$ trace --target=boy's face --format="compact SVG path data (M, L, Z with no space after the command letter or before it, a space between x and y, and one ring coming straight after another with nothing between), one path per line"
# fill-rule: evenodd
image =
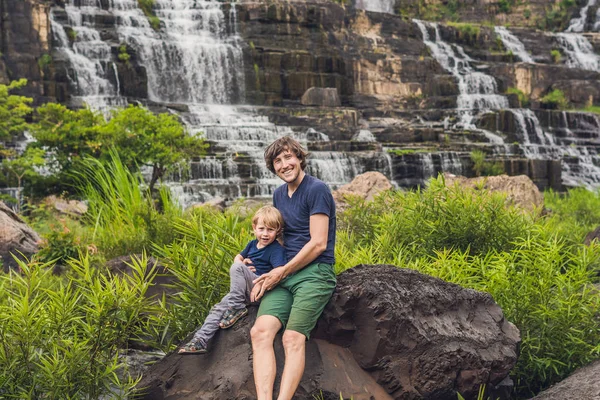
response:
M259 246L262 247L266 246L272 243L276 238L278 232L276 228L270 227L264 224L264 221L260 218L255 225L253 223L253 230L256 237L258 241Z

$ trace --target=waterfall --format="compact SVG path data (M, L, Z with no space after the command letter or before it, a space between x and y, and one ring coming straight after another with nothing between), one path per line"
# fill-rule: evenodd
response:
M494 78L481 72L474 71L470 65L471 59L459 45L452 46L442 40L436 23L426 22L414 19L414 21L422 32L424 42L428 47L436 60L457 79L460 93L457 99L457 107L460 117L460 125L466 129L475 129L473 111L495 110L508 108L509 104L506 97L497 94L497 86ZM428 27L435 30L435 42L430 39Z
M119 95L117 69L111 57L111 50L109 45L101 40L100 32L93 27L95 16L101 13L101 10L85 5L86 2L82 0L82 7L76 7L70 4L65 4L65 11L67 18L65 25L70 28L71 40L64 27L58 21L53 9L50 14L50 19L54 44L54 48L67 59L70 66L67 76L73 89L75 100L81 105L86 104L94 109L107 112L110 107L126 105L126 100Z
M534 61L525 48L523 44L515 35L510 32L507 28L499 26L495 26L495 31L501 39L505 47L509 50L523 62L534 63Z
M571 19L569 26L566 30L566 32L580 33L584 31L585 25L587 18L588 9L596 4L596 0L589 0L587 4L580 11L580 17Z
M116 65L111 61L117 47L126 44L127 50L146 71L148 99L158 104L178 104L178 113L191 135L201 135L212 145L206 156L190 163L189 180L183 180L183 171L173 176L178 182L167 182L183 206L214 197L269 196L282 182L264 166L263 151L269 143L285 135L294 136L310 149L312 143L330 139L312 128L302 132L293 132L291 128L274 125L252 107L244 106L245 92L242 40L236 30L237 16L235 6L231 5L226 13L227 3L215 0L154 0L153 11L160 21L160 29L155 30L135 0L103 0L101 9L99 0L67 0L65 7L67 18L53 18L52 27L58 49L65 54L72 72L72 85L85 103L96 109L114 105L123 105L118 94L119 85ZM364 152L345 153L325 151L311 151L307 171L334 187L347 183L370 165L376 164L391 177L391 167L387 155ZM77 32L75 43L71 46L68 33L71 27ZM106 30L106 21L110 21L110 30ZM56 8L58 16L61 8Z
M368 11L377 12L383 13L394 14L394 10L395 0L355 0L355 8L364 10Z
M600 57L596 55L590 42L583 35L572 33L558 33L555 36L564 53L566 54L567 58L566 63L568 67L594 71L600 71Z

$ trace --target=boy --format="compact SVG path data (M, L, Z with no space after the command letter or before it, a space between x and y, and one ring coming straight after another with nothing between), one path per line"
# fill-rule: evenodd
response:
M276 239L281 237L284 224L281 214L275 207L268 205L259 209L253 217L252 226L256 239L251 241L241 253L235 256L233 264L230 269L230 292L217 304L212 308L203 325L194 335L193 339L179 350L179 354L201 354L207 352L207 344L219 328L225 329L234 325L237 321L248 313L246 305L249 301L253 280L277 267L285 265L287 261L284 248Z

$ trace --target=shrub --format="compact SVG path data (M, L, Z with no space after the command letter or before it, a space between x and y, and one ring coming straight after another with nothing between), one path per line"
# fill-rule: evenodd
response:
M52 57L48 54L43 54L38 60L38 65L42 70L52 63Z
M21 273L0 274L0 333L2 340L0 351L0 398L95 399L99 398L124 399L131 393L136 382L135 378L130 376L119 358L119 349L126 349L128 341L139 336L141 315L151 309L145 294L156 272L146 269L146 259L132 263L133 274L129 276L104 275L90 265L89 258L83 256L80 261L70 261L70 274L66 277L52 276L47 264L20 264Z
M486 161L485 158L486 157L484 152L477 150L471 151L470 157L473 164L473 170L476 176L491 176L503 174L504 170L503 166L501 162L496 162Z
M555 89L540 99L541 104L546 108L555 109L564 109L568 107L568 102L563 93L560 89Z
M89 206L85 221L93 228L92 241L98 244L98 248L109 258L129 254L134 254L150 250L152 243L162 244L174 241L173 220L182 214L179 206L173 201L167 188L160 188L159 197L160 211L148 190L144 190L145 185L140 173L132 172L124 166L116 152L112 151L110 161L105 164L92 158L84 158L73 175L80 194L89 201Z
M551 50L551 56L554 63L556 64L560 63L561 59L562 56L560 51L556 49L552 49L554 50Z
M529 105L530 101L529 96L519 89L514 87L509 87L506 91L507 94L516 94L518 97L521 109L522 108L527 108Z

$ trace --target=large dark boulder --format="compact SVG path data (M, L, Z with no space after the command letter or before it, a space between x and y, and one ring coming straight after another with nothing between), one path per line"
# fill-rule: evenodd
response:
M474 397L482 384L492 387L504 380L516 362L519 333L515 326L506 320L500 308L488 294L466 289L414 271L387 265L361 265L339 275L337 288L307 346L306 368L295 399L313 399L313 395L322 393L324 398L339 398L341 392L345 398L362 399L456 399L457 390L467 398ZM219 332L210 344L210 352L202 356L183 356L172 353L150 368L138 386L142 391L139 398L147 400L172 399L256 399L252 373L252 355L249 333L257 309L251 308L248 318L229 330ZM275 346L279 381L284 358L281 340L278 336Z
M544 391L531 400L553 400L557 399L566 400L595 400L600 399L600 368L600 360L577 370L567 378L559 383Z

